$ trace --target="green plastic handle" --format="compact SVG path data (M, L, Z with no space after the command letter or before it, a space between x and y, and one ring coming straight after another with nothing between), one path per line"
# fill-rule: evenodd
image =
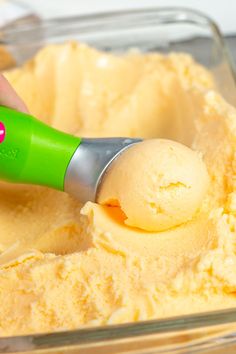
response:
M59 131L48 126L31 116L5 107L0 107L0 179L20 183L28 183L48 186L60 190L64 190L64 178L69 163L75 151L81 143L81 139Z

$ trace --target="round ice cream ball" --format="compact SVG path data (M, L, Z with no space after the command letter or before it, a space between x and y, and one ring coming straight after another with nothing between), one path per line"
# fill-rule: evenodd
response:
M208 188L209 179L206 167L202 159L198 153L183 145L173 141L162 139L153 139L144 141L131 146L122 153L119 156L111 165L106 174L101 185L98 197L98 202L105 205L120 206L126 217L125 223L130 226L150 231L162 231L174 227L190 220L200 207L204 196Z

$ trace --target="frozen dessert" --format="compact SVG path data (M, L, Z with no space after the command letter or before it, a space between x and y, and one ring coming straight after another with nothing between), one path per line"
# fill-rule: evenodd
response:
M134 152L138 146L132 148L123 157L108 174L100 195L100 204L91 202L81 205L69 195L42 187L0 184L0 304L0 336L73 329L83 326L120 323L236 307L236 110L218 94L211 74L186 54L129 53L119 56L98 51L83 44L67 43L62 45L50 45L44 48L31 60L21 67L4 74L27 104L31 113L48 124L67 132L85 136L123 136L170 139L186 144L191 150L174 143L166 143L166 147L155 149L151 142L145 142L144 156ZM152 167L152 155L148 150L160 154L160 165ZM168 152L171 146L179 146L178 161ZM135 170L135 182L130 171L143 163L144 158L148 168ZM151 182L158 193L148 195ZM145 200L149 201L151 208L143 213ZM181 163L187 159L190 168L183 170ZM120 174L119 164L124 166L126 175ZM130 196L130 186L134 187L135 194ZM152 208L158 212L153 218Z
M126 217L124 224L149 231L163 231L191 220L194 214L198 211L202 204L203 199L208 189L208 175L206 167L201 158L196 152L181 144L173 141L162 139L156 139L152 140L147 140L132 146L117 158L108 171L100 188L98 199L98 204L120 207Z

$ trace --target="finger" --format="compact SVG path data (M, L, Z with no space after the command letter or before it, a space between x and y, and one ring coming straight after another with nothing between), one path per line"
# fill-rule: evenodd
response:
M26 106L9 83L5 77L1 74L0 75L0 105L1 105L23 112L28 113L28 110Z

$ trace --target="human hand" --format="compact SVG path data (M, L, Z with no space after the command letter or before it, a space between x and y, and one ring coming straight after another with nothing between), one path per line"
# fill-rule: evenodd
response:
M17 94L13 88L4 76L0 73L0 105L4 106L26 113L28 113L28 109L24 103Z

